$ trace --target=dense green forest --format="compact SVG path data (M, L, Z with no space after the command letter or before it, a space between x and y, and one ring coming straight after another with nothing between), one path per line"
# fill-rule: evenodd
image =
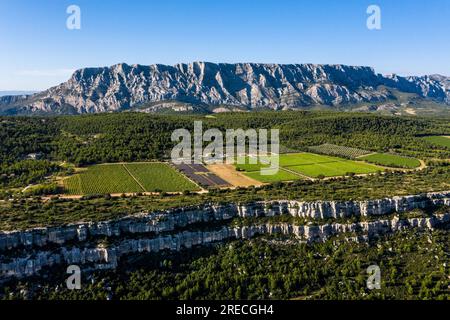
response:
M60 171L61 169L58 165L47 160L25 160L13 162L9 164L6 162L0 164L0 186L17 187L25 186L29 184L42 181L45 177L53 173Z
M80 166L98 163L163 159L168 158L173 144L170 139L172 131L179 128L193 129L194 120L202 120L204 129L212 128L226 129L235 128L280 129L280 136L282 147L301 151L310 146L331 143L374 151L390 151L423 159L435 158L440 159L450 159L450 149L435 145L422 137L428 135L450 135L450 119L415 118L383 116L359 113L313 112L305 111L280 112L227 113L214 116L192 115L153 115L138 113L124 113L54 117L0 117L0 187L17 187L41 181L50 174L62 169L53 163L58 162L65 162ZM40 159L28 159L33 154L38 154Z
M163 159L174 144L169 140L173 130L179 128L193 129L193 121L202 120L204 129L217 128L224 130L231 128L279 128L281 133L281 143L286 147L302 149L308 146L326 143L332 143L376 151L382 151L393 149L410 154L424 157L435 156L441 158L449 157L450 150L437 147L419 137L425 135L441 135L450 134L450 121L446 119L414 118L379 116L373 114L292 111L286 112L227 113L209 117L194 115L153 115L137 113L127 113L41 118L30 117L0 118L0 162L12 163L22 159L29 153L42 153L46 160L68 161L80 165L107 162Z
M395 235L385 236L373 243L355 243L332 238L324 243L306 244L276 236L265 236L247 241L234 241L219 245L185 250L178 254L168 252L133 256L122 262L117 270L98 272L83 277L81 290L67 290L64 285L65 273L62 269L51 274L50 279L33 282L19 282L11 283L3 289L3 298L19 299L36 297L42 299L236 299L436 299L446 299L450 297L448 273L449 258L448 253L450 241L448 231L429 231L405 230ZM371 290L367 288L367 267L375 264L381 268L381 289Z

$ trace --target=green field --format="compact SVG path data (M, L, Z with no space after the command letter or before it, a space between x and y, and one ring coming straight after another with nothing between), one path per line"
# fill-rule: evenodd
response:
M335 157L321 155L309 153L297 153L293 154L279 154L279 165L282 167L286 167L300 165L308 165L312 164L334 162L339 161L343 161L343 159ZM255 164L250 164L250 157L245 157L245 161L241 156L240 160L246 162L243 164L236 164L235 166L238 170L243 171L251 172L258 171L262 168L268 168L267 160L259 161Z
M287 172L281 169L280 169L277 174L273 175L261 175L260 170L249 172L244 173L249 177L264 183L269 183L283 181L292 181L302 179L302 177L298 176L298 175Z
M316 178L320 176L328 177L341 176L346 175L350 173L359 174L368 174L377 172L383 169L374 165L368 164L361 162L357 162L349 160L342 160L340 161L305 165L293 166L289 167L289 169L300 173L308 176Z
M328 163L332 162L345 161L345 160L336 157L321 155L310 153L298 153L296 154L284 154L280 155L280 166L285 167L303 165L311 165L321 163Z
M343 159L336 157L307 153L299 153L295 154L284 154L280 155L280 171L275 176L263 176L259 173L260 168L264 168L266 165L260 163L256 164L237 164L236 168L242 171L248 176L262 182L288 181L301 179L305 176L316 178L320 176L328 177L341 176L351 173L358 174L368 174L383 170L383 168L375 165L363 162ZM297 173L300 175L283 170L283 168Z
M362 160L376 164L384 166L392 167L409 168L416 168L420 166L420 162L418 159L407 157L405 157L393 154L379 153L370 155L359 158Z
M425 137L424 139L433 144L439 146L443 147L450 148L450 137L446 136L428 136L430 137Z
M89 167L86 171L68 178L64 182L64 186L67 193L72 194L98 194L121 193L151 192L155 191L172 192L191 190L198 190L199 188L194 184L168 165L163 163L128 163L126 164L115 164L97 165Z

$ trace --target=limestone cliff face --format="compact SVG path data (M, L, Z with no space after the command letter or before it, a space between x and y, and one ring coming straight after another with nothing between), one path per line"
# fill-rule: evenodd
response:
M383 101L393 98L389 88L416 94L442 102L450 103L450 91L445 84L448 78L435 76L427 77L417 77L383 76L375 73L372 68L366 67L335 65L293 64L288 65L248 63L226 64L222 63L195 62L190 64L164 65L136 65L118 64L110 67L81 69L76 71L68 81L45 91L17 101L0 100L0 112L12 114L23 114L36 112L61 114L92 113L122 110L148 103L175 100L193 104L228 105L244 107L250 109L261 107L275 109L292 108L315 105L335 105Z
M293 235L304 241L323 241L331 236L343 233L356 233L356 240L363 240L379 235L409 227L432 228L438 225L450 222L450 212L444 215L400 220L395 217L390 220L367 221L349 224L331 223L316 225L295 225L283 223L255 223L249 226L236 227L225 225L208 229L208 223L226 221L236 217L268 217L282 215L313 218L339 218L355 216L372 217L434 206L450 206L450 192L443 192L376 200L353 202L308 202L286 201L262 202L244 205L233 204L216 206L210 205L134 215L113 221L82 223L57 227L0 233L0 278L15 276L20 277L35 274L45 267L60 264L91 264L96 268L115 267L121 256L132 253L147 252L158 252L164 250L173 250L232 239L246 239L258 234L280 233ZM205 224L206 228L197 232L183 229L194 224ZM112 244L105 246L99 245L97 241L99 237L110 239Z
M335 218L346 218L354 216L373 216L389 214L395 212L405 212L419 208L423 209L432 206L450 206L450 191L446 192L432 193L365 201L349 201L345 202L333 201L317 201L313 202L287 201L258 202L247 204L207 205L196 207L181 208L159 212L140 213L117 220L98 222L81 223L49 228L39 228L23 231L0 232L0 252L20 247L40 247L51 244L61 245L69 241L84 241L94 237L118 237L130 234L139 234L168 232L197 223L229 220L236 217L260 217L287 214L297 217L303 217L316 219Z
M442 224L450 223L450 213L424 218L382 220L373 222L364 222L348 224L333 223L316 226L301 226L284 223L276 224L270 223L240 227L223 227L219 230L209 231L187 231L153 238L127 239L111 246L81 247L76 246L62 247L56 250L45 250L29 252L20 257L8 258L0 257L0 280L13 276L20 277L35 275L44 268L59 264L69 265L74 264L79 265L90 264L95 269L115 268L121 256L138 253L159 252L165 250L171 250L178 251L185 248L233 239L250 239L256 235L267 234L278 234L293 235L299 239L309 242L324 241L330 237L342 233L358 233L348 240L364 241L373 237L400 230L413 227L424 229L432 229Z

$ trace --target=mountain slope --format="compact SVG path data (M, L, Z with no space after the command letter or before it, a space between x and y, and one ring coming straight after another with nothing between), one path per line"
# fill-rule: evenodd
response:
M218 64L203 62L196 62L188 64L178 64L174 66L154 65L149 66L118 64L110 67L81 69L76 71L68 81L57 86L31 96L9 97L0 97L0 114L23 114L38 113L69 114L107 112L124 110L154 102L169 101L177 101L197 105L232 105L248 109L261 108L279 109L321 105L337 106L367 102L380 102L396 98L389 88L411 93L440 102L450 104L449 79L441 76L409 77L389 76L385 77L375 73L373 68L338 65L324 65L302 64L291 65L247 63L231 64Z

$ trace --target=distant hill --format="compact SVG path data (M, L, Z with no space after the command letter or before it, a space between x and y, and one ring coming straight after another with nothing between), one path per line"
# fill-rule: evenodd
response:
M0 97L7 96L27 95L31 95L37 92L38 91L0 91Z
M398 94L406 93L421 99L449 107L450 101L449 78L439 75L415 77L403 77L396 75L384 76L376 73L369 67L334 65L298 64L262 64L256 63L218 64L205 62L171 65L152 65L148 66L120 64L109 67L80 69L76 71L68 81L45 91L29 96L4 96L0 98L0 114L75 114L120 111L134 109L154 112L168 109L176 111L216 109L221 112L235 108L242 110L267 109L294 109L318 106L327 106L332 107L367 104L377 104L398 100Z

